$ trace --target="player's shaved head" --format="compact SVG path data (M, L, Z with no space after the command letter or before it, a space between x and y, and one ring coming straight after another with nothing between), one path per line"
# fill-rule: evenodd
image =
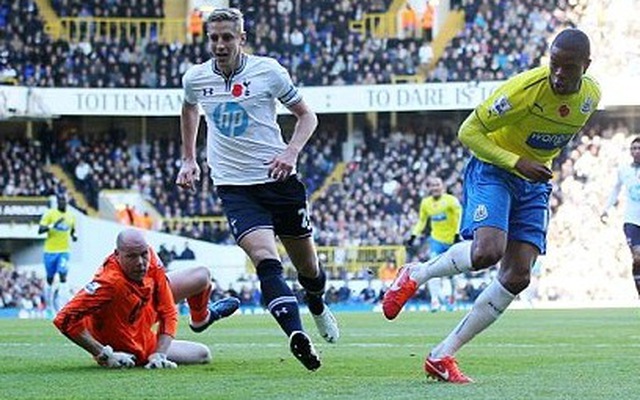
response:
M127 249L139 247L144 247L148 246L145 238L143 234L140 230L134 229L125 229L118 234L116 241L116 248L121 251Z
M557 35L552 44L552 47L556 47L568 51L574 52L585 59L590 59L590 41L587 35L581 30L574 28L570 28L562 31Z
M142 232L135 229L126 229L119 233L116 240L116 249L115 254L124 274L130 279L139 282L143 280L149 267L150 253L150 249Z

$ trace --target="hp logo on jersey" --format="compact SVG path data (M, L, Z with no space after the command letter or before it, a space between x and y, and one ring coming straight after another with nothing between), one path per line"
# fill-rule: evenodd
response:
M248 126L248 122L249 118L247 113L242 106L235 102L227 102L219 105L213 110L212 118L214 123L222 135L229 137L237 137L245 134Z

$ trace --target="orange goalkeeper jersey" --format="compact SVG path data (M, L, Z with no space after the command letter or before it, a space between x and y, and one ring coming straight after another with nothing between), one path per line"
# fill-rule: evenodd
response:
M146 275L141 283L129 280L122 270L114 253L109 256L94 276L93 281L88 284L57 314L54 323L61 332L71 338L76 337L86 329L103 345L109 345L116 351L124 351L135 355L138 364L144 364L149 356L156 350L157 335L166 334L174 337L177 329L177 312L167 277L155 252L150 248L150 264ZM151 327L158 322L157 334Z

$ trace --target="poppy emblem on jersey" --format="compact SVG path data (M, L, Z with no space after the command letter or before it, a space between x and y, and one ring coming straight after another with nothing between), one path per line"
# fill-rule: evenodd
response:
M570 113L571 110L570 109L565 103L558 108L558 112L561 117L567 117Z
M231 92L234 97L238 97L242 95L244 90L243 85L239 84L234 84Z

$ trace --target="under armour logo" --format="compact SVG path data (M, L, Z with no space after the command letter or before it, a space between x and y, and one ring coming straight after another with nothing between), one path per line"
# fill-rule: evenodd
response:
M274 310L273 313L276 317L280 317L281 314L288 314L288 311L286 307L282 307L282 308L278 310Z
M207 97L208 96L213 96L214 92L214 89L212 88L203 88L202 91L203 96Z

